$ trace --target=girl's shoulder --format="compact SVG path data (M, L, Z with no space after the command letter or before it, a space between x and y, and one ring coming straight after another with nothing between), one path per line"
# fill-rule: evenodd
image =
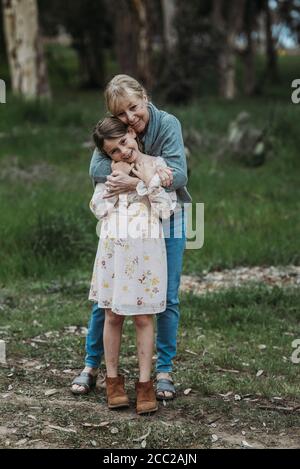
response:
M158 167L167 167L167 165L165 161L162 157L158 156L156 157L155 158L155 166Z
M144 155L144 160L147 164L148 163L154 167L159 166L167 166L163 158L159 156L156 156Z

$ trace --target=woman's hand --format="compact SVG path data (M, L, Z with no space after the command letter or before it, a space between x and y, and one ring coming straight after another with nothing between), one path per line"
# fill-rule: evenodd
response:
M136 163L136 169L132 168L132 172L148 186L152 178L156 173L156 168L149 164L149 163L142 162L140 163Z
M157 172L159 176L161 181L161 185L164 187L168 187L172 185L173 181L173 174L172 169L168 167L158 166L157 168Z
M107 193L102 198L110 198L117 195L127 192L135 190L137 183L139 182L137 178L130 176L119 170L114 170L111 175L107 177L107 181L105 184Z

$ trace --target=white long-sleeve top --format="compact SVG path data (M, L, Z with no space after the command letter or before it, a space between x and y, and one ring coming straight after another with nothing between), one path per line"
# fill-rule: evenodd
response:
M113 212L121 211L125 214L124 209L128 209L127 214L132 217L133 213L131 209L134 204L144 204L151 212L151 217L159 217L163 219L169 218L175 209L177 204L177 199L176 192L166 192L162 186L158 174L155 174L152 178L148 186L142 181L138 183L135 191L132 191L105 199L103 196L107 193L105 183L97 183L93 196L90 202L90 208L97 219L101 220L108 217ZM161 166L167 166L161 157L155 157L155 163L156 167Z

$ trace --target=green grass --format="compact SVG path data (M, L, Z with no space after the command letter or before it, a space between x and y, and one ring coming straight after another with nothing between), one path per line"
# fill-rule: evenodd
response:
M151 431L147 439L147 448L190 448L211 446L210 434L221 431L237 437L242 431L253 438L268 447L272 438L277 446L282 432L293 435L299 423L299 412L281 411L277 407L289 408L299 406L299 364L291 363L292 341L299 336L299 290L270 289L258 286L235 289L201 297L183 295L181 299L181 322L178 338L178 349L174 375L178 396L176 400L165 407L161 404L158 413L147 420L147 426L145 430L145 418L136 418L134 412L134 382L137 378L138 368L135 347L135 335L132 321L126 319L123 334L120 369L126 375L131 407L127 412L109 412L106 408L105 395L103 391L75 398L69 394L70 383L84 359L84 335L79 327L86 326L90 310L87 299L88 281L77 280L72 282L17 282L13 288L1 289L0 306L0 331L7 344L9 368L0 368L1 425L17 428L17 434L11 437L12 448L18 440L25 438L28 442L37 439L48 447L93 447L92 440L100 447L139 448L142 441L132 441ZM76 433L63 433L63 441L59 431L49 430L48 424L75 429ZM102 422L109 422L103 427L82 427L83 422L98 425ZM48 389L56 389L58 393L49 398L44 395ZM209 424L216 419L219 425L216 429ZM79 326L71 333L68 326ZM258 370L265 370L261 376L256 376ZM186 388L191 388L190 394L184 395ZM118 433L111 433L111 428L117 428ZM66 368L74 371L65 373ZM35 416L33 421L28 415Z
M2 396L12 391L12 400L1 399L1 425L18 429L12 440L12 447L22 438L41 441L48 447L140 447L141 441L133 441L145 433L145 419L136 419L130 409L129 414L107 413L104 393L95 393L75 399L69 395L70 380L83 363L85 339L80 327L86 327L90 312L87 296L97 242L95 230L96 223L87 206L93 189L88 174L91 151L87 146L93 126L104 113L101 93L77 91L78 81L69 78L78 71L73 52L54 48L50 53L50 74L55 96L52 103L25 102L8 94L7 104L0 107L0 193L1 213L0 236L0 336L6 341L10 368L0 368ZM299 405L299 365L291 363L292 341L299 337L299 289L285 290L254 285L199 297L183 295L181 301L181 320L174 376L178 392L177 400L160 407L159 413L147 421L147 448L190 448L211 446L211 419L220 418L221 429L231 435L252 427L257 427L257 439L269 448L281 433L299 427L299 413L277 409L278 405L289 408ZM194 127L204 138L204 145L191 153L189 189L194 201L205 203L205 242L202 249L185 251L184 273L188 274L240 265L299 264L299 164L298 149L300 144L299 121L300 107L290 103L290 83L297 75L299 58L282 57L281 84L269 84L264 96L227 102L208 95L184 107L166 106L167 110L179 116L185 133ZM271 149L265 164L256 168L244 167L222 148L229 124L243 109L249 112L255 125L266 129ZM138 372L133 324L127 319L124 330L121 363L121 370L128 375L131 402L134 402L134 382ZM49 424L63 427L73 425L77 433L57 433L48 429ZM102 428L81 427L83 422L97 423L108 420L109 425ZM48 388L60 390L52 399L44 396ZM70 74L56 65L66 60ZM66 327L77 325L78 329L72 334ZM0 66L1 77L7 77L7 70ZM184 395L185 388L191 388L191 394ZM36 416L36 420L27 418L27 414ZM118 433L111 433L111 428L117 428ZM74 372L63 373L68 368Z
M186 250L183 272L187 274L241 265L299 264L299 227L300 190L298 180L300 166L298 154L300 135L298 129L300 106L291 104L291 79L297 76L299 57L281 57L281 84L269 84L263 96L249 99L240 98L230 103L215 97L207 96L184 107L166 106L166 110L175 113L181 121L185 134L193 127L203 136L204 144L193 151L190 160L190 178L188 186L195 202L205 203L205 241L202 250ZM79 91L65 84L56 66L61 54L66 54L69 72L76 73L76 61L72 52L55 49L50 54L50 75L54 85L53 103L40 102L36 103L22 101L8 94L7 104L0 106L0 181L1 225L0 278L2 282L9 283L22 278L46 278L73 276L74 272L87 274L91 272L97 241L95 230L96 223L87 207L93 189L87 173L92 150L85 146L90 139L93 126L104 113L103 101L100 92ZM271 145L265 165L255 168L249 168L236 161L226 149L222 151L229 124L243 109L249 112L255 125L266 130Z
M236 394L259 393L267 397L278 395L289 397L297 397L298 365L291 363L292 342L299 334L300 317L298 308L300 295L299 290L268 289L264 287L256 286L231 290L199 297L183 295L181 305L182 314L179 335L179 346L176 361L176 380L207 395L213 395L234 390ZM88 283L74 280L73 282L39 283L31 284L19 282L14 290L2 289L0 299L1 309L0 328L9 324L8 333L9 355L16 358L24 355L31 358L38 358L41 354L56 367L65 368L67 362L73 366L79 365L83 359L84 339L78 328L78 333L74 335L64 329L70 326L86 326L90 311L87 299ZM121 367L130 367L137 371L137 362L134 351L135 345L135 335L132 321L128 320L125 325ZM53 341L44 336L45 343L33 349L29 339L43 334L49 331L55 332ZM263 375L257 378L256 374L258 370L264 370ZM66 360L61 361L62 352Z

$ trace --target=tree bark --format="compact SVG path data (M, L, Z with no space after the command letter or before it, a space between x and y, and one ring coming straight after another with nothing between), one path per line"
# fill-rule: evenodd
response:
M245 17L245 31L247 39L247 46L244 55L244 86L245 94L249 96L253 95L255 91L256 87L255 59L255 48L253 38L253 33L255 26L255 22L256 14L254 10L252 0L247 1L247 11Z
M50 97L50 91L46 65L38 23L38 13L36 0L2 0L3 6L5 35L8 59L9 63L12 83L12 89L14 93L19 94L27 98Z
M138 78L142 81L146 88L151 89L152 85L151 63L151 49L150 38L148 28L149 21L148 20L146 0L132 0L135 11L137 16L138 22L137 52L137 66Z
M115 47L117 59L121 72L137 78L137 46L136 42L137 30L137 26L135 23L131 0L113 0L110 5L110 12L115 15L114 27L115 39Z
M73 47L77 52L79 61L79 65L81 82L82 86L88 88L102 88L104 85L104 71L103 54L103 50L101 46L96 47L95 42L92 37L87 33L85 36L79 39L73 41Z
M268 0L264 0L265 19L266 21L265 25L266 29L266 48L267 62L266 73L267 77L273 81L279 81L279 75L278 66L277 53L275 48L273 36L272 31L272 16Z
M220 95L226 99L233 99L236 95L236 73L235 69L236 53L236 43L237 34L240 32L244 15L245 0L232 0L230 6L223 0L214 0L213 3L212 19L214 28L219 36L220 45L218 53L218 63L219 89Z
M177 36L176 31L174 25L174 21L176 13L176 0L161 0L162 11L163 15L163 32L165 47L165 49L168 54L172 53L176 46L177 40Z

